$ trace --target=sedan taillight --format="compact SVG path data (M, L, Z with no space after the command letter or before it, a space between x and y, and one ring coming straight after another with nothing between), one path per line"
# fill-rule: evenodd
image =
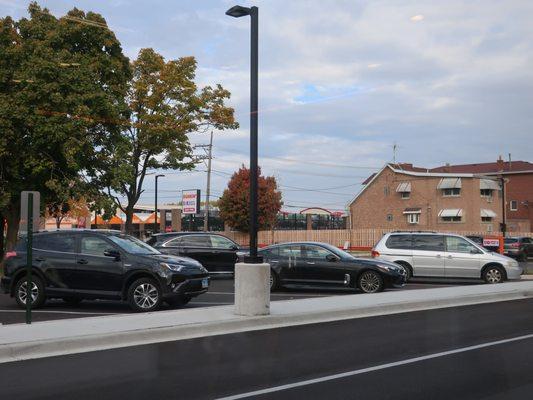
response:
M371 254L372 258L375 258L380 256L380 253L378 251L374 250L372 250Z

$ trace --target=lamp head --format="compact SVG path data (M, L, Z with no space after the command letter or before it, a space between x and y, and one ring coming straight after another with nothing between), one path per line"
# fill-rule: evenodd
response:
M226 11L226 15L231 16L237 18L242 17L248 15L250 15L251 11L251 8L250 8L237 5L232 7Z

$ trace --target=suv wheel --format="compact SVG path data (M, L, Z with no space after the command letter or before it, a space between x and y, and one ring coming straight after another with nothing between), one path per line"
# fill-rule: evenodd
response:
M156 310L159 306L161 302L161 291L157 283L153 279L147 278L140 278L131 284L128 290L128 301L132 310L139 312L147 312Z
M497 266L491 266L487 268L486 268L483 273L483 278L486 283L493 284L502 283L504 280L504 274L501 268Z
M384 287L383 280L381 276L377 271L367 270L362 273L359 277L357 282L357 286L365 293L374 293L382 291Z
M31 289L31 308L34 309L39 307L43 305L45 301L44 289L43 284L40 278L36 276L32 276ZM16 283L15 288L15 296L17 304L22 308L26 308L26 301L29 296L28 285L27 280L25 276Z

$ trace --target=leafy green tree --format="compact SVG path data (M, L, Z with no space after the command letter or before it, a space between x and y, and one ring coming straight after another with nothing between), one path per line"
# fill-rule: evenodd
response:
M122 134L120 140L109 141L105 147L108 157L99 172L93 178L103 185L108 186L109 194L114 196L117 205L126 215L126 230L131 233L134 207L143 192L143 187L147 173L151 169L160 169L191 170L195 165L187 134L214 128L219 130L233 129L238 126L234 119L234 110L225 105L225 100L230 98L230 93L218 84L214 87L208 86L199 89L195 83L196 61L192 56L167 61L152 49L141 49L137 59L132 64L133 76L130 82L127 96L128 110L128 122L122 125Z
M233 174L222 196L218 202L221 217L231 228L244 232L249 232L250 209L249 205L250 199L249 193L250 187L250 170L242 166L238 171ZM276 221L276 217L283 204L281 192L277 188L275 177L265 177L261 175L261 171L259 168L258 187L258 225L259 229L269 229L273 227Z
M120 44L112 31L107 28L104 18L98 14L74 9L58 19L34 2L28 7L29 17L16 21L9 17L0 19L0 212L7 219L7 247L14 243L18 230L21 190L39 190L44 204L57 201L66 182L82 180L107 157L102 146L111 141L121 131L115 122L125 115L124 100L131 72L128 59L123 55Z

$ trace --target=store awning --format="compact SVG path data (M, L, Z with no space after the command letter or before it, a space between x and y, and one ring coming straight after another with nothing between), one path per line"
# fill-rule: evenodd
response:
M489 179L481 179L480 182L480 189L482 190L486 189L495 190L499 190L500 188L499 184L497 181Z
M480 212L481 217L487 217L494 218L498 215L492 210L488 209L481 209Z
M403 214L420 214L421 212L421 208L406 208L403 212Z
M439 189L446 189L461 188L461 178L442 178L439 183L437 187Z
M398 186L396 190L396 192L411 192L411 183L409 182L401 182Z
M463 210L461 209L442 209L441 211L440 209L438 216L441 217L461 217L463 214Z

